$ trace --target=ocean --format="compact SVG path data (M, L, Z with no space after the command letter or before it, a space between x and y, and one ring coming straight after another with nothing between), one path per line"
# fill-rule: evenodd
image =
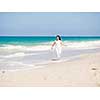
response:
M42 68L42 66L37 66L43 64L52 62L52 59L56 57L53 51L52 49L51 51L51 46L53 42L54 40L55 42L55 37L53 36L1 36L0 39L0 70L12 70L32 68ZM95 52L100 51L100 38L99 36L95 37L91 36L86 37L78 36L70 37L72 36L62 36L62 39L64 46L62 50L61 61L71 60L69 59L74 58L79 55L81 54Z
M51 42L55 40L55 37L53 36L1 36L0 39L0 45L8 44L9 45L39 45L43 43L46 43ZM74 42L80 42L84 41L82 42L87 41L95 41L100 40L100 37L98 36L94 36L96 37L90 36L92 37L88 36L88 37L86 36L82 37L84 36L72 36L74 37L69 36L65 37L67 36L63 36L62 39L63 41Z

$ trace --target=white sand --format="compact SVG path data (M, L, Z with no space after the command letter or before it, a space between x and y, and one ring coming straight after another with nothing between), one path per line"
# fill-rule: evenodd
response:
M39 65L41 66L44 66L44 68L30 69L26 70L14 71L0 71L0 86L94 86L100 86L100 53L92 53L90 54L85 54L80 56L79 59L69 60L71 61L59 62L55 62L43 65Z

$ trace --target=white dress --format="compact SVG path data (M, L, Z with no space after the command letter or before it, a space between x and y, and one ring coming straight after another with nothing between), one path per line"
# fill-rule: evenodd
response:
M55 46L55 50L57 58L60 58L61 56L62 47L61 44L61 40L55 40L55 44L56 42Z

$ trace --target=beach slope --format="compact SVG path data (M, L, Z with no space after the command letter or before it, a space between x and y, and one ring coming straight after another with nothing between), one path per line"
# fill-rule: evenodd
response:
M38 65L36 66L40 68L32 69L23 70L11 71L0 71L0 84L1 88L3 86L66 86L88 86L86 87L93 86L100 86L100 53L92 53L88 54L80 55L81 56L77 57L74 59L62 62L58 61L53 61L52 63L46 64Z

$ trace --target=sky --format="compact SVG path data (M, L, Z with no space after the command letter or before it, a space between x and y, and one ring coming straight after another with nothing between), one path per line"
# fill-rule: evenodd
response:
M27 36L25 35L31 36L48 35L46 36L50 35L50 36L58 34L60 35L67 36L100 36L100 13L98 12L90 12L84 13L80 12L1 12L0 15L0 36L10 36L8 35L15 36Z

